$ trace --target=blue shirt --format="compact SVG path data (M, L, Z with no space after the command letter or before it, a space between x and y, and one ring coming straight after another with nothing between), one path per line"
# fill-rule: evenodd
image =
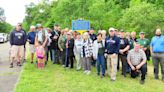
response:
M152 38L150 45L153 49L153 52L157 53L160 52L164 52L164 36L161 36L159 37L156 36Z
M36 32L29 32L28 35L28 39L30 44L34 44L35 40Z

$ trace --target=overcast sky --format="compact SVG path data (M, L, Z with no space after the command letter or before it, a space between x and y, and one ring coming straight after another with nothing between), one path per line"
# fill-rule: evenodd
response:
M2 7L5 11L6 21L11 24L14 25L16 25L18 22L22 22L25 16L25 5L29 4L30 2L34 2L36 4L40 1L42 0L0 0L0 7Z

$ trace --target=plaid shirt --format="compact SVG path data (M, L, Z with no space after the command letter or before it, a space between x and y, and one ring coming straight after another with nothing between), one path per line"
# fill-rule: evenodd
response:
M93 50L92 52L93 48L93 44L91 40L90 39L86 41L83 40L82 45L81 54L81 58L82 56L83 58L85 53L85 57L91 57L92 57L93 53L92 54ZM84 51L84 52L83 53L83 51Z
M130 50L128 53L127 60L131 60L129 61L133 64L131 65L139 65L142 61L142 60L146 61L147 59L146 60L146 55L144 51L141 49L138 50L138 52L135 52L134 49Z

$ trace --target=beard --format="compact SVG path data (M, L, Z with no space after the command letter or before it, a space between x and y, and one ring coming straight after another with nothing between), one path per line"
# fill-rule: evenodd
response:
M161 34L156 34L156 36L161 36Z

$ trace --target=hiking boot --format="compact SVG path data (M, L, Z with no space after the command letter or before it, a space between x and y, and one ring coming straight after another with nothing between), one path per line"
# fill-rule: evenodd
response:
M146 82L144 80L140 80L140 84L142 84L142 85Z
M13 63L11 63L10 66L10 68L13 68Z

